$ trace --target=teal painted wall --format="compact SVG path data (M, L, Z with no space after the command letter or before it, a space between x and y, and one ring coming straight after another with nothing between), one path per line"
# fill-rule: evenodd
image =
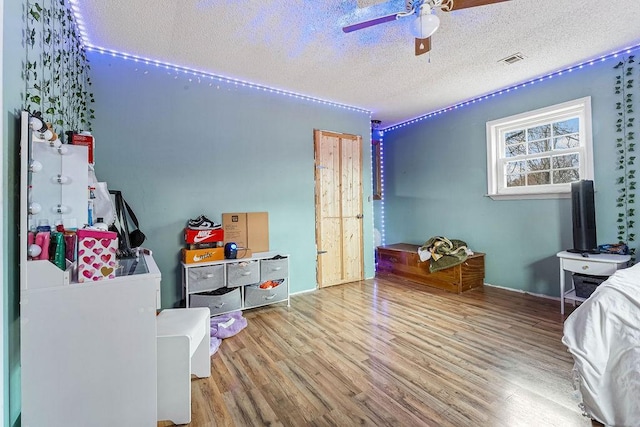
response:
M548 296L559 296L559 264L555 254L572 246L572 237L569 199L495 201L487 197L486 122L492 120L586 96L592 96L593 140L595 176L594 177L598 244L616 242L616 217L615 200L618 194L614 184L619 174L616 170L615 123L614 66L618 60L610 60L520 89L385 133L384 138L385 168L385 206L386 243L405 242L423 244L430 236L441 235L466 241L471 249L486 253L486 283Z
M3 106L2 117L4 128L2 139L3 160L2 171L4 180L2 190L5 202L2 207L5 227L1 253L5 266L2 289L4 293L3 322L4 334L3 350L5 363L4 370L3 396L5 407L3 426L19 425L20 397L19 294L19 279L18 232L16 224L19 224L19 153L18 148L20 135L19 115L23 100L24 84L21 77L23 62L25 55L22 42L23 20L22 1L4 1L3 22L3 77L2 86Z
M96 138L96 175L113 189L120 189L141 221L141 228L148 237L145 246L151 249L162 273L162 307L174 306L181 298L180 250L183 246L183 230L187 220L203 213L217 222L224 212L268 211L269 215L271 249L290 254L290 273L291 293L316 289L316 269L313 129L321 129L363 136L365 277L373 277L373 209L371 200L370 114L233 85L207 80L97 53L89 53L96 113L93 132Z

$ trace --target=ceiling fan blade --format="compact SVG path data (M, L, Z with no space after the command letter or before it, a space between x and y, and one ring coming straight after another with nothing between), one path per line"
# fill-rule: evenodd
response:
M430 37L422 39L416 38L415 39L415 55L418 56L428 52L431 50L431 39Z
M474 7L487 5L506 1L510 0L446 0L442 2L441 10L448 12L450 11Z
M393 14L389 15L358 23L350 25L343 27L343 32L347 33L366 28L391 21L395 21L398 17L398 12Z

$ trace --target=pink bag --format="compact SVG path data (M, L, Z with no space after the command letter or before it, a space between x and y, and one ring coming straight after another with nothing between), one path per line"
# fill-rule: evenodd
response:
M86 281L95 281L115 278L117 265L116 252L118 245L117 233L113 232L87 229L82 229L77 231L78 245L78 282L82 283Z

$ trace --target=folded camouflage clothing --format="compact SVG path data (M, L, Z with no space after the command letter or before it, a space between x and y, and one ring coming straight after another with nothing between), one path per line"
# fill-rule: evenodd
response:
M427 251L431 254L430 258L431 260L429 269L431 273L452 267L462 263L467 259L469 251L465 241L454 239L450 239L440 236L436 236L431 238L417 251Z

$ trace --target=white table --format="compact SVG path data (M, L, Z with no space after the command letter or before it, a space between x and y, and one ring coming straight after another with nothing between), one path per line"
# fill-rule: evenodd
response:
M560 261L560 292L561 314L564 314L564 306L565 300L578 301L583 301L586 299L577 296L573 284L569 290L565 291L565 272L569 272L597 276L609 276L619 269L627 267L627 264L630 259L630 255L598 254L588 254L574 253L566 251L562 251L556 254Z

